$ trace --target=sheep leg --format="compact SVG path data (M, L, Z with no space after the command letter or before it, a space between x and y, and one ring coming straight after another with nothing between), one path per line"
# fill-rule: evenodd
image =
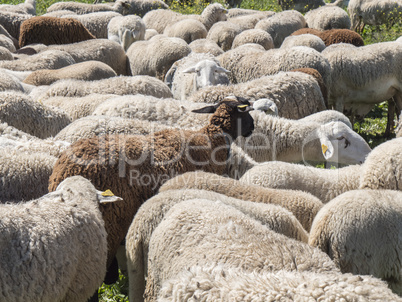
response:
M384 136L387 138L389 138L393 129L394 129L394 119L396 107L396 105L393 99L389 99L391 100L388 100L388 106L387 123L386 128Z

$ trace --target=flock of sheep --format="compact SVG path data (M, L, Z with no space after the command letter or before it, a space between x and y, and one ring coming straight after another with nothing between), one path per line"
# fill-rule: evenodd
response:
M218 3L208 4L200 15L183 15L172 10L162 0L117 0L113 3L58 2L48 7L46 15L36 16L36 0L26 0L22 4L0 6L0 301L67 302L98 301L98 288L103 283L115 283L120 271L129 277L129 301L402 301L402 155L402 127L395 128L396 136L373 149L353 129L353 118L363 117L378 103L392 99L398 113L402 110L402 40L365 45L359 33L366 24L379 25L402 14L402 2L398 0L338 0L331 4L320 0L278 0L282 12L260 11L239 8L242 1L228 1L230 9ZM323 161L337 169L322 169L313 166Z

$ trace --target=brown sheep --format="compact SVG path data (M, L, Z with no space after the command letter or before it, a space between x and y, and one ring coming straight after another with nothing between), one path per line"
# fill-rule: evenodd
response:
M354 31L347 29L333 29L322 31L310 28L302 28L292 33L291 36L305 34L312 34L317 36L321 38L324 42L326 46L338 43L348 43L358 47L360 46L364 46L364 42L362 38L359 34Z
M124 201L111 205L105 205L101 210L103 215L108 236L109 253L108 264L109 266L120 244L124 239L135 214L142 203L156 193L163 182L175 176L189 171L202 170L219 174L224 174L229 156L230 141L238 136L249 136L254 129L253 120L249 113L249 102L236 101L231 97L216 105L210 106L193 111L199 113L213 113L210 120L209 124L197 131L181 130L172 129L160 131L147 136L135 135L114 135L96 136L89 139L82 139L71 145L69 149L62 153L55 165L49 181L49 191L54 191L59 183L69 176L76 175L81 175L87 178L98 188L110 189L114 193L122 197Z
M88 30L80 21L70 18L62 18L38 16L27 20L22 23L20 29L19 42L19 46L22 47L30 44L39 43L47 45L56 44L70 44L96 38Z

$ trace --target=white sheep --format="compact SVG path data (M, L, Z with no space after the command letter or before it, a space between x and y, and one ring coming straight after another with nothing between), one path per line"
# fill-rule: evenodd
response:
M346 192L325 205L318 213L313 223L309 239L309 244L319 248L329 255L342 272L349 272L355 274L371 275L384 280L395 293L402 295L401 257L402 251L400 241L400 231L402 227L402 192L391 190L372 190L366 189Z
M225 21L221 21L214 24L209 30L206 38L216 42L219 47L224 51L231 49L234 40L237 35L241 33L244 29L238 24L233 22Z
M62 18L62 17L67 15L74 16L78 15L77 13L69 10L54 10L56 11L49 12L42 15L42 16L55 17Z
M233 17L228 17L228 21L230 22L239 24L243 30L253 29L258 22L262 20L270 17L274 15L276 13L269 11L256 11L255 13L251 14L246 14Z
M36 15L36 0L26 0L22 3L16 4L1 4L0 7L0 11L4 11L13 12L17 13L22 14Z
M2 176L0 179L0 203L26 201L38 198L48 193L48 179L51 174L57 158L46 153L34 152L28 149L26 153L11 145L17 141L7 139L0 135L0 169Z
M53 70L49 69L44 69L35 71L31 73L24 79L24 83L37 86L44 85L50 85L55 82L62 79L72 79L88 81L100 80L117 76L116 72L112 68L106 64L99 61L86 61L79 63L73 64L65 67Z
M110 11L108 12L96 12L84 14L64 15L63 14L62 18L72 18L77 20L81 22L89 31L92 34L97 38L106 39L108 38L108 24L113 18L118 17L122 17L121 13Z
M204 199L214 201L220 201L228 205L234 206L245 213L251 213L259 209L261 210L260 215L271 208L256 204L270 202L278 205L286 203L291 207L292 201L300 200L300 208L299 217L303 216L302 212L309 216L311 220L317 212L321 206L319 201L314 198L311 199L311 195L298 192L289 192L288 196L284 190L284 195L278 196L273 192L265 192L259 188L255 188L255 194L252 192L247 196L242 195L239 189L237 194L232 194L247 202L242 202L235 198L233 198L211 191L190 189L180 190L170 190L162 192L147 200L139 209L130 227L126 237L127 262L130 274L130 279L136 281L130 282L130 295L133 294L141 295L144 290L145 281L144 277L147 273L149 243L153 232L158 226L168 211L175 205L187 200L195 199L202 195ZM294 228L299 224L286 223L288 230L286 231L278 225L274 228L278 231L281 230L289 233L291 229L295 230L293 234L301 234L304 232ZM272 226L271 218L259 216L259 220L268 223ZM202 178L205 173L198 171L189 174L196 177L200 173ZM183 181L186 177L187 173L180 177ZM272 216L278 216L272 211ZM295 207L293 213L298 212ZM307 207L302 207L303 203ZM308 212L311 208L312 213Z
M158 301L163 302L174 301L188 301L195 300L201 297L207 301L220 301L228 299L241 297L250 302L258 302L262 300L266 302L283 301L371 301L402 301L399 297L390 290L385 283L371 276L357 276L350 274L333 273L293 272L282 271L274 272L256 272L246 273L241 269L234 267L220 265L211 267L193 266L184 270L174 277L164 282L158 296Z
M69 53L76 63L78 63L91 60L100 61L108 65L113 68L118 75L127 75L127 57L124 50L121 45L113 41L106 39L93 39L81 42L69 44L59 45L52 45L47 47L46 49L53 50L60 50Z
M3 72L4 69L1 69L0 78L0 91L5 91L9 90L16 91L25 92L25 90L23 86L21 81L18 78L7 72Z
M129 6L128 1L124 0L117 0L113 5L101 4L92 4L72 2L57 2L51 5L47 9L47 13L54 12L52 11L68 10L72 11L78 14L85 14L97 12L111 11L119 13L123 15L128 14Z
M139 16L133 15L126 16L121 16L115 17L111 19L107 26L107 38L118 43L122 45L123 49L126 51L132 43L141 40L145 40L145 34L146 28L145 24Z
M214 192L242 200L248 200L252 202L274 204L280 206L290 211L298 220L306 231L309 232L314 218L317 213L322 206L322 202L311 194L301 191L292 190L270 189L264 188L260 186L247 184L234 179L207 172L199 171L189 172L177 176L165 182L158 191L160 193L172 190L205 190ZM148 224L144 224L146 227Z
M338 121L342 122L347 125L350 129L354 129L348 117L346 116L342 113L338 111L334 110L325 110L307 116L299 120L299 121L303 121L310 122L310 121L317 122L321 124L324 124L333 121Z
M0 205L2 228L1 236L2 246L1 252L2 266L0 282L2 290L0 294L1 300L18 301L41 301L45 302L64 301L84 301L91 297L101 284L106 271L107 244L104 223L99 209L100 203L117 201L122 198L111 196L99 191L87 180L79 176L66 179L55 191L35 200L25 203Z
M19 47L18 42L18 40L11 35L10 34L0 23L0 35L4 36L11 40L16 50Z
M313 121L303 121L293 120L267 115L263 112L259 111L253 111L252 114L254 120L255 128L253 135L244 140L237 142L242 148L247 153L255 160L259 162L276 160L290 162L310 161L317 162L327 161L332 163L353 164L362 163L371 150L369 146L363 138L341 121L333 121L323 124Z
M145 300L154 301L164 281L175 276L184 269L196 265L210 265L225 264L240 268L247 272L251 272L255 270L262 272L273 272L281 270L302 272L307 271L320 273L329 272L339 272L326 254L306 244L277 233L271 230L256 219L250 217L240 211L220 202L198 199L183 202L172 207L154 231L153 231L149 245L148 271L145 294ZM130 295L138 296L142 293L132 292L130 287ZM129 283L137 281L129 276ZM128 251L128 241L126 245Z
M244 82L259 78L265 75L273 75L281 71L290 71L299 68L314 68L320 73L326 86L329 87L331 79L331 68L327 59L319 52L311 48L303 46L299 46L286 49L270 49L270 50L251 48L246 45L230 50L217 57L220 62L221 66L231 71L229 78L233 84L237 83Z
M156 29L158 33L162 34L167 25L172 24L183 19L188 18L193 18L201 22L205 27L209 31L213 24L220 21L224 21L227 19L226 14L228 11L219 3L212 3L207 6L200 15L183 15L174 11L161 9L155 10L150 11L144 15L143 20L147 28L151 28Z
M320 30L321 31L333 29L351 29L351 21L349 16L347 12L342 8L335 5L325 5L318 8L308 11L304 16L308 27L314 29Z
M273 161L260 164L248 170L240 179L240 183L258 185L267 188L277 189L298 190L310 193L315 196L325 204L337 196L347 191L354 190L358 188L360 184L360 178L362 171L361 165L353 165L337 169L324 169L278 161Z
M365 24L374 25L386 24L391 25L399 20L400 20L400 15L402 12L402 0L350 0L347 9L350 16L351 22L351 29L359 32L363 32Z
M131 72L131 75L147 75L155 77L163 81L167 72L174 62L188 55L192 51L188 45L184 40L179 38L169 37L162 35L157 35L146 41L138 41L132 44L127 51L128 63L127 69Z
M165 77L165 82L171 89L174 98L176 99L185 100L198 90L208 86L215 86L221 84L225 85L230 83L226 74L231 72L221 67L218 60L213 55L200 53L190 53L189 55L175 62L168 71Z
M315 35L311 34L300 34L302 35L298 35L290 36L286 37L281 45L281 49L294 47L297 46L303 46L310 47L318 51L318 52L322 52L326 47L324 42L322 39Z
M188 19L184 19L171 24L167 25L163 32L163 34L170 37L174 37L181 38L189 44L193 41L200 39L206 39L208 31L207 30L203 23L198 20L189 18Z
M301 13L294 10L290 10L277 13L271 17L262 20L258 22L255 26L256 29L260 29L264 30L270 34L273 39L275 47L278 48L282 44L283 40L293 32L299 29L306 27L306 21Z
M232 49L233 49L241 45L243 45L249 43L254 43L262 45L264 49L268 50L274 48L274 45L273 40L270 34L265 31L261 29L247 29L249 30L245 30L237 35L234 39L232 45Z
M331 66L331 83L328 87L331 92L329 98L329 103L337 110L341 112L347 112L353 116L363 116L368 113L375 104L394 97L398 109L402 110L402 77L400 71L402 67L402 44L397 42L383 42L360 47L356 47L350 44L335 44L328 47L321 53L329 62Z
M4 11L0 11L0 24L9 34L10 35L18 41L19 37L20 25L21 27L22 22L29 19L33 17L32 15L26 14L21 14L10 12Z
M230 95L236 95L254 101L264 98L274 101L277 107L279 116L288 118L297 119L302 118L310 114L318 112L326 109L324 98L318 83L314 77L305 73L299 72L280 72L273 75L263 76L259 78L245 82L231 85L206 87L194 93L188 100L195 102L215 103Z
M68 66L74 64L76 62L71 55L64 51L56 50L49 50L30 56L28 56L17 60L9 61L0 61L0 68L4 68L16 71L33 71L41 69L56 69Z
M56 135L57 133L71 122L70 117L60 109L48 107L34 101L24 93L11 91L6 91L4 92L0 92L0 101L2 110L0 112L0 118L1 122L7 122L9 125L27 133L41 138L45 138Z
M373 149L367 157L362 168L360 184L360 189L379 189L402 190L402 156L401 152L402 142L402 138L396 138L382 143Z
M217 56L224 53L224 51L220 48L216 42L208 39L197 39L189 44L189 46L192 52L199 53L208 53Z
M93 81L74 80L68 79L56 82L49 87L38 99L42 101L51 97L57 96L74 97L85 96L91 94L111 94L120 95L149 94L159 98L170 98L172 95L168 86L161 81L153 77L147 76L121 76L119 77L113 77L101 80Z
M11 39L5 35L4 34L0 34L0 46L5 48L9 51L13 53L14 52L16 52L16 48L14 44L12 39Z

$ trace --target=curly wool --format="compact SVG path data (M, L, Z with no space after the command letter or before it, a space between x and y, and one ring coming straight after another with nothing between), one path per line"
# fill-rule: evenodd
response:
M335 5L325 5L318 8L308 11L304 16L308 27L314 29L321 30L321 31L333 29L351 29L351 21L347 12L342 8Z
M384 282L370 276L356 276L351 274L300 272L290 272L283 270L276 272L245 272L241 269L223 265L206 267L194 266L184 270L175 277L164 282L158 296L158 302L199 300L208 301L217 301L237 299L248 302L301 301L313 300L324 301L379 301L402 301L400 297L392 293Z
M402 207L401 203L402 197L402 192L393 190L375 190L366 189L350 191L345 193L332 200L321 209L314 220L310 234L309 241L310 245L317 247L328 254L343 273L370 275L384 280L395 293L402 295L401 258L400 231L402 227Z
M81 177L68 179L53 193L45 195L38 199L26 203L12 204L2 204L0 213L1 239L2 244L0 251L2 262L0 285L2 289L0 296L0 300L21 302L26 301L40 301L44 302L65 301L76 302L85 301L90 298L101 284L106 271L107 236L101 214L98 207L97 193L93 185Z
M216 42L208 39L197 39L189 44L190 50L194 53L206 53L211 54L215 57L224 53L224 51L220 48Z
M215 265L222 263L243 269L249 272L256 270L260 272L274 272L279 270L321 272L339 272L326 254L308 245L272 231L258 221L249 217L238 210L218 202L200 199L196 199L180 203L170 209L153 233L149 245L148 275L146 289L144 296L146 301L155 301L156 297L163 282L175 276L185 268L195 265Z
M364 46L363 38L359 34L354 31L347 29L333 29L321 31L315 29L307 28L303 28L292 33L291 36L295 35L312 34L317 36L323 40L326 46L339 43L346 43L351 44L358 47L360 46Z
M8 91L4 92L0 92L0 120L22 131L40 138L46 138L56 135L57 133L71 122L70 117L60 109L48 107L34 101L28 95L18 92L13 92Z
M241 45L243 45L249 43L254 43L262 45L266 50L273 49L274 45L273 40L270 34L263 30L259 29L247 29L249 30L245 30L237 35L234 39L232 45L232 49L233 49Z

